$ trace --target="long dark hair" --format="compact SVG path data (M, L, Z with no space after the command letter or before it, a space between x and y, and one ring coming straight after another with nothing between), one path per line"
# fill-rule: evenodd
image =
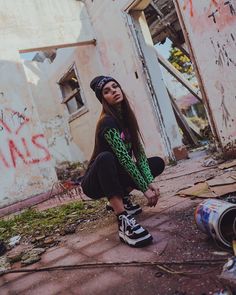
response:
M130 137L130 141L132 145L132 150L135 157L137 160L138 156L140 143L140 139L143 143L143 139L134 113L129 103L126 95L123 91L121 88L121 90L123 95L123 99L121 103L122 119L121 121L119 114L118 116L118 113L117 108L107 103L106 99L102 99L102 104L103 108L98 121L97 123L95 135L95 143L94 148L89 164L96 158L99 152L98 148L98 134L100 125L107 114L113 117L121 129L128 129L128 130Z

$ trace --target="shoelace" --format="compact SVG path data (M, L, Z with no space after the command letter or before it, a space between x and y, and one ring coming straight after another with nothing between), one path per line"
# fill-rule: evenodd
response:
M130 216L123 215L122 217L122 221L124 224L124 221L126 226L124 228L128 227L127 226L127 225L131 227L132 230L135 226L137 226L136 220L133 218L127 218Z

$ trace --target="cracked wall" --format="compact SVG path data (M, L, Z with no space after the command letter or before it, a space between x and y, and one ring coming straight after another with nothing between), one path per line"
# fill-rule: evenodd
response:
M93 39L91 27L84 3L77 1L57 0L25 0L23 6L21 2L0 0L0 34L1 38L0 49L0 68L1 72L0 89L0 201L0 207L12 204L38 194L43 193L51 189L53 182L57 180L51 148L53 144L54 136L58 137L60 131L58 127L64 119L59 116L54 116L45 124L40 123L40 115L33 97L33 91L20 58L19 51L66 46ZM57 146L61 145L61 149L66 156L71 153L65 149L70 138L69 130L64 132L64 141L58 140ZM37 67L33 75L37 75ZM43 112L47 113L46 105ZM41 104L47 104L45 99ZM48 142L46 136L51 137ZM46 99L51 99L49 94ZM58 108L55 104L54 109Z
M202 1L176 0L178 10L183 19L183 22L187 32L195 60L203 85L208 103L208 111L211 117L216 130L217 135L221 144L225 150L236 149L236 93L235 89L236 81L236 35L235 31L236 23L236 0L225 1L213 0Z

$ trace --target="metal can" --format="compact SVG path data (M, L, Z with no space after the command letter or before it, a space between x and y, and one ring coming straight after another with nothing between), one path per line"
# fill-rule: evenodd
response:
M236 204L234 204L220 200L216 199L207 199L199 204L195 211L195 220L198 228L215 239L219 241L228 247L232 247L232 242L234 238L235 240L236 234Z

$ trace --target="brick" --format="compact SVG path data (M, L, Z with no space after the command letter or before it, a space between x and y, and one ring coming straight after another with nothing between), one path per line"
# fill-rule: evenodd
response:
M41 257L41 264L45 264L46 265L50 263L55 260L59 260L64 258L66 256L71 252L71 250L64 247L60 248L53 248L49 250L44 254Z
M18 292L17 294L19 294L19 292L25 292L27 290L31 288L37 284L42 282L47 279L48 276L47 273L28 273L30 274L25 274L17 279L10 281L3 286L6 288L8 288L9 292L9 294L16 292Z
M62 294L61 291L63 287L62 286L58 280L56 280L53 282L48 282L48 280L45 280L44 282L37 286L33 288L31 288L22 294L20 295L55 295ZM65 292L64 294L66 294Z
M53 261L55 262L51 263L51 266L68 265L78 264L86 260L87 258L87 257L79 253L73 253L75 254L72 254L68 255L62 257L64 258L55 260Z
M174 147L173 152L177 161L179 160L188 159L188 152L186 147L184 146L180 146L182 147L175 148Z
M154 214L154 215L150 217L145 219L146 220L139 219L138 221L142 226L147 227L150 229L151 228L156 227L160 225L165 222L170 220L170 217L169 216Z
M124 262L137 261L147 261L151 260L153 256L153 252L149 251L149 246L148 246L144 248L133 248L121 242L119 242L121 243L117 246L107 251L102 254L97 256L97 259L101 261L108 262L115 262L120 261Z
M83 248L82 253L91 257L92 256L96 256L100 254L110 250L117 246L121 242L115 237L114 239L114 234L113 236L105 238L105 237L97 241L92 244L88 245L88 246ZM117 237L117 234L116 235Z
M118 272L113 271L109 270L111 271L102 271L95 277L86 282L86 283L79 286L77 290L78 292L77 294L84 295L105 294L109 294L107 293L110 289L111 294L116 294L115 289L116 291L116 286L118 286L122 283L124 283L124 277L119 274Z
M96 233L86 234L87 235L78 233L80 240L76 239L75 240L71 239L67 242L67 246L69 245L71 248L76 249L81 249L88 246L89 245L94 243L95 242L101 240L99 239L103 239L103 237L97 234L97 231Z

